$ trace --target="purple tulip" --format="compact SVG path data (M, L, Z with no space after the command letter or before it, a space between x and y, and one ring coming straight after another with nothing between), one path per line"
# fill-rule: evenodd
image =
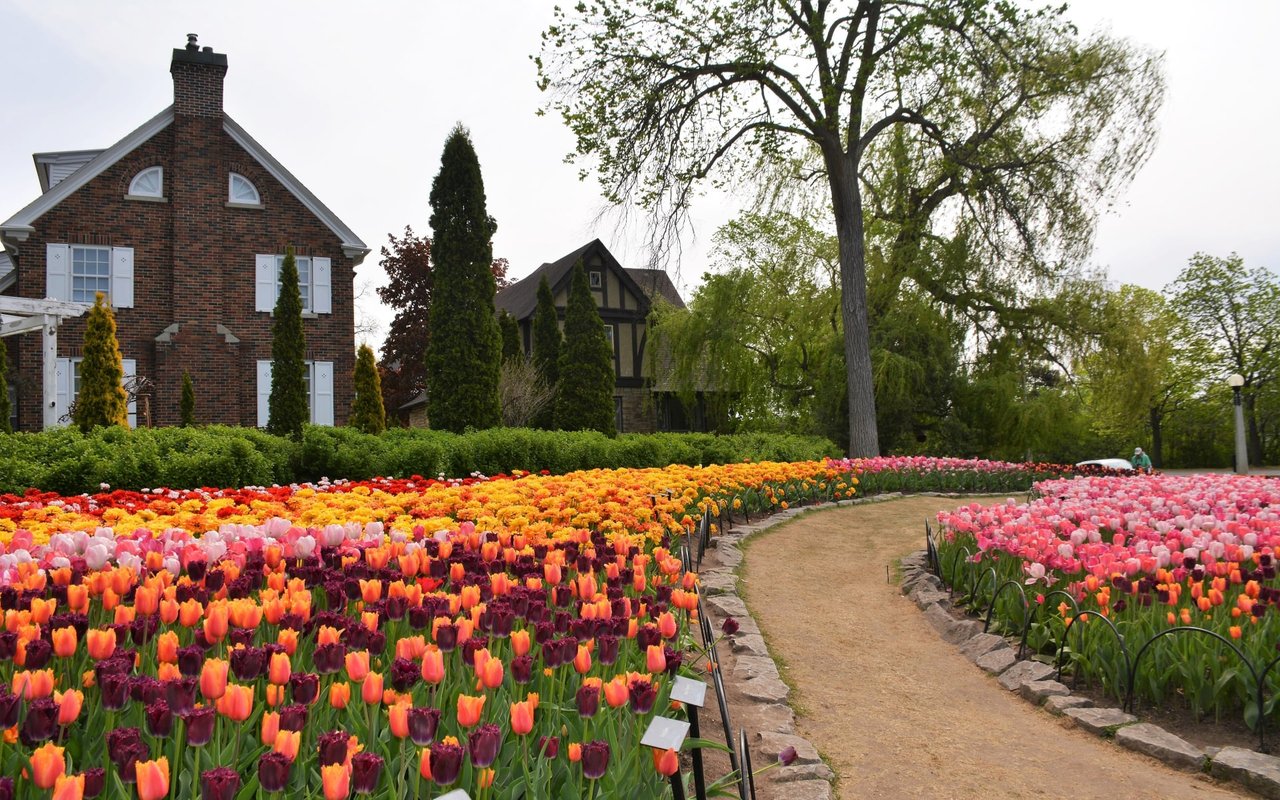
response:
M261 756L259 760L258 771L259 783L262 789L267 792L280 792L284 790L289 781L291 766L291 762L288 757L281 753L270 751Z
M173 715L167 701L159 699L145 707L145 715L148 732L153 736L163 738L169 736L172 730Z
M464 749L459 745L437 742L431 745L430 765L434 782L441 786L448 786L457 780L461 767Z
M212 737L216 720L215 708L211 706L202 706L193 709L183 716L186 723L186 741L188 745L200 747L208 744Z
M496 760L501 742L501 732L497 725L491 723L482 725L470 733L468 739L468 747L471 763L478 768L487 768Z
M384 765L384 759L370 752L362 752L352 756L352 787L357 794L371 794L376 790Z
M440 710L432 707L412 707L408 713L408 723L410 739L418 746L426 746L434 740L440 719Z
M225 767L220 767L201 773L201 800L232 800L240 786L240 776L235 770Z
M584 777L590 780L595 780L600 778L606 773L610 755L610 750L608 742L603 740L597 740L583 744L581 761Z

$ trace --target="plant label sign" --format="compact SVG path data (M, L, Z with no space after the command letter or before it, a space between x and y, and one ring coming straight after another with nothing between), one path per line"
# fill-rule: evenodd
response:
M705 682L682 676L676 676L670 695L671 699L700 709L704 705L707 686Z
M690 723L663 717L655 717L642 737L641 745L663 750L671 749L678 751L687 735L690 727Z

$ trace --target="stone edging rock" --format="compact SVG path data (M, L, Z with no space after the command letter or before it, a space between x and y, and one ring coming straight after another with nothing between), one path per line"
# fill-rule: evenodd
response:
M796 734L794 713L787 703L790 690L782 680L757 624L737 591L737 572L743 560L741 543L750 537L810 511L885 501L902 497L900 492L791 508L717 534L712 541L719 565L699 572L699 584L707 611L719 621L731 616L739 622L739 630L726 638L735 656L734 670L725 678L738 688L747 700L761 706L761 717L769 721L769 726L755 733L751 741L753 762L757 770L777 760L779 753L787 747L794 747L798 757L792 765L771 770L771 780L787 783L786 796L789 800L831 800L834 774L822 760L813 744Z
M939 577L928 571L926 551L921 550L902 558L902 591L924 612L924 616L945 640L957 645L962 654L996 679L1006 689L1064 719L1067 724L1112 740L1121 746L1156 758L1177 769L1208 773L1218 778L1234 781L1265 797L1280 799L1280 758L1238 747L1210 748L1203 750L1157 726L1113 707L1094 708L1091 699L1073 694L1068 687L1052 678L1056 670L1043 662L1017 659L1015 646L1002 637L982 632L982 623L972 618L954 616L950 595Z

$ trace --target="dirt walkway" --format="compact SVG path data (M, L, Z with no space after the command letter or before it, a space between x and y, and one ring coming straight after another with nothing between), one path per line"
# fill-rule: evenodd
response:
M1009 693L938 636L914 605L886 580L886 566L923 545L923 519L958 501L936 498L913 498L810 514L747 542L741 590L793 692L799 734L813 741L837 775L840 798L1100 798L1220 798L1253 796L1201 776L1182 773L1080 731L1064 728L1058 719Z

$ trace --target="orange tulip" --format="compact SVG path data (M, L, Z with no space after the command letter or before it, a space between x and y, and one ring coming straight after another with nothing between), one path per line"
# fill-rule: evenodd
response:
M370 654L366 651L358 651L348 652L345 657L345 665L347 674L349 679L354 682L361 682L368 675L370 667Z
M365 678L362 684L361 695L363 701L367 704L371 705L381 703L383 695L384 683L382 673L370 672Z
M580 643L577 649L577 653L573 661L575 669L579 674L584 674L591 670L592 664L591 652L586 643Z
M146 617L155 614L158 609L159 597L159 593L156 588L147 586L138 586L135 591L134 600L134 606L135 614Z
M668 749L661 751L655 748L651 750L655 769L661 774L665 776L672 776L679 768L679 758L677 752L672 749Z
M667 611L658 616L657 625L658 629L663 638L670 639L676 635L678 628L674 615Z
M71 611L80 612L87 612L89 605L89 588L82 584L73 584L67 586L67 599L68 605Z
M336 763L321 767L323 793L325 800L346 800L350 792L350 770L345 764Z
M409 734L408 717L409 711L412 707L411 702L398 702L389 707L389 720L391 733L396 737L402 739L406 738Z
M339 643L340 639L340 631L332 626L325 625L321 625L318 631L316 645L324 644Z
M269 664L268 677L270 683L280 686L286 685L289 681L291 674L291 664L288 654L277 652L272 654Z
M421 670L423 679L428 683L434 685L438 684L443 680L445 672L442 652L434 645L429 645L422 655L422 666Z
M359 580L359 585L363 601L367 603L372 603L376 602L381 598L382 592L382 582L379 580Z
M223 603L211 604L205 611L203 628L207 641L215 643L219 642L227 635L229 622L229 614L227 604Z
M1242 631L1241 627L1237 625L1238 626L1231 626L1229 629L1229 633L1232 639L1240 639L1242 635Z
M159 605L159 611L161 622L166 625L171 625L177 620L179 612L179 606L175 599L164 598Z
M518 702L510 705L510 725L513 732L519 735L526 735L532 730L534 721L534 703L529 700Z
M84 698L83 692L73 689L63 692L54 692L54 700L59 706L58 723L63 726L69 725L77 719L82 709Z
M478 788L487 788L493 785L496 774L495 770L491 768L484 768L479 771L476 776L477 784Z
M58 777L65 775L66 765L63 754L64 748L55 745L50 741L43 746L34 750L29 758L32 771L32 780L39 789L50 789L54 787Z
M279 631L277 638L277 643L283 646L286 653L290 656L294 655L297 648L299 635L297 630L291 629L283 629Z
M136 763L136 788L139 800L160 800L168 795L170 779L168 757L162 757L151 761L140 761Z
M477 724L480 720L486 697L482 695L478 697L459 694L457 702L457 720L462 727L471 727Z
M116 646L116 634L114 629L89 629L86 634L86 641L88 653L93 660L98 661L104 660L112 655ZM176 648L175 650L175 661L176 659Z
M72 776L61 776L56 779L50 800L81 800L84 796L85 778L83 774Z
M261 740L263 744L269 747L273 746L279 732L280 716L278 712L265 712L262 719L261 728Z
M229 662L225 660L216 658L207 658L203 664L199 684L202 695L209 700L217 700L223 696L227 687Z
M528 630L519 630L511 633L510 640L513 652L517 656L521 656L528 653L531 645L530 636Z
M579 762L581 759L581 743L572 742L568 744L567 755L570 762Z
M504 667L502 661L497 658L489 658L484 663L482 669L478 672L478 676L483 686L490 689L495 688L501 685L504 677Z
M419 769L421 777L428 781L433 780L430 764L430 747L421 749Z
M57 657L70 657L76 652L78 641L76 629L68 626L54 630L51 635L54 653Z
M336 682L330 686L329 693L329 701L332 708L339 709L345 709L351 700L351 689L350 684L343 682Z
M603 684L603 691L607 704L612 708L617 708L625 704L629 701L629 688L627 682L626 677L622 675L618 675L607 683Z
M189 628L193 627L201 621L204 611L202 604L198 601L193 599L189 599L180 604L179 608L178 621L181 626Z
M665 671L667 666L664 650L662 645L649 645L646 652L646 667L649 672L654 673L661 673Z
M26 671L14 672L12 682L12 693L22 695L26 701L46 697L52 694L55 683L52 669Z
M252 686L243 686L231 684L226 686L224 694L215 703L218 713L236 722L243 722L252 714L253 706L254 690Z
M301 732L297 731L286 731L282 730L277 732L272 748L274 751L286 756L291 761L295 761L300 748L301 736Z

